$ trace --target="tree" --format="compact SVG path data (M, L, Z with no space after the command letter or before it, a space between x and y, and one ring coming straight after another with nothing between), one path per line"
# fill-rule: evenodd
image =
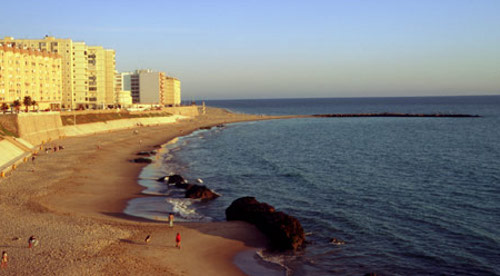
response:
M28 111L29 106L31 106L33 101L32 100L30 96L25 96L23 102L24 105L26 109L25 110L27 113Z
M4 115L9 108L9 105L6 103L2 103L1 108L1 110L3 111Z
M21 102L19 100L15 100L13 103L13 106L16 110L18 114L21 106Z
M35 111L35 107L38 107L38 102L36 100L32 100L31 104L33 108L33 111Z

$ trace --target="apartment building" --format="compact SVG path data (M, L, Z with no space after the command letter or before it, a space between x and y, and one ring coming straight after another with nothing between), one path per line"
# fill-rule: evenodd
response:
M133 104L132 100L130 88L130 73L116 73L115 76L115 92L118 96L117 104L122 107L129 107ZM129 90L125 90L124 83L125 82L129 83L128 84L127 86Z
M87 57L88 53L88 49L87 45L83 42L73 42L72 51L72 61L71 65L72 69L72 91L67 92L66 98L63 97L63 103L64 107L69 108L75 109L85 107L88 105L88 93L89 89L88 80L88 59Z
M176 106L180 105L181 99L180 101L181 94L180 81L175 78L167 76L164 72L157 72L147 69L143 70L137 70L133 73L122 73L122 85L126 91L126 89L130 88L133 103L138 104L152 104L164 106Z
M181 84L179 80L177 78L166 76L165 79L164 103L165 105L172 106L179 106L181 103Z
M0 43L0 103L5 103L10 104L17 100L23 102L24 97L28 96L35 101L40 109L53 108L60 108L62 97L62 75L61 56L55 53L37 49L17 46L10 43Z
M105 75L105 102L109 105L114 105L118 104L119 93L117 93L115 85L115 78L117 73L116 68L116 57L115 50L110 49L106 49L105 52L105 71L104 69Z
M5 37L0 43L6 43L23 48L32 48L59 54L61 58L62 78L62 103L63 107L75 109L80 108L97 107L99 108L106 105L115 105L117 98L114 87L115 59L115 54L114 50L105 49L99 46L88 46L83 42L75 42L70 39L63 39L47 36L42 39L15 39L11 37Z

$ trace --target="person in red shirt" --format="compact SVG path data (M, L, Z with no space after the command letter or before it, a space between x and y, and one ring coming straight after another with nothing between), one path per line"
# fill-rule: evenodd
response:
M176 238L176 248L177 246L180 250L181 246L181 238L180 233L177 233Z

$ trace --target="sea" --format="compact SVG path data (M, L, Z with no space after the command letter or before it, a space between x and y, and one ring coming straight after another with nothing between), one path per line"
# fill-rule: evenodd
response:
M250 275L363 275L370 272L379 275L500 275L500 96L463 96L457 97L344 98L244 100L222 100L204 101L207 106L224 108L237 113L276 115L386 112L460 114L481 115L477 118L405 118L395 117L333 118L302 118L235 123L208 130L199 130L164 145L153 162L142 171L139 182L144 187L143 196L130 201L125 213L155 220L165 220L169 212L174 212L178 221L224 221L226 208L238 197L251 196L297 218L307 234L307 244L303 250L275 255L260 251L257 263L266 269L255 272L243 269ZM205 202L183 198L183 192L152 179L170 174L180 174L194 183L198 179L222 196L212 201ZM333 237L343 242L332 244Z

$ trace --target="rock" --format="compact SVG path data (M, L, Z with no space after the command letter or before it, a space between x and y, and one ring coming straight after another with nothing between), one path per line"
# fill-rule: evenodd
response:
M276 212L273 206L265 203L260 203L253 197L243 197L234 201L226 210L226 218L228 221L233 220L242 220L253 224L263 232L269 239L271 243L272 249L281 251L288 250L296 250L302 247L305 241L305 235L302 227L300 223L297 219L282 212Z
M186 185L191 185L186 191L185 196L186 198L201 199L214 199L218 197L219 197L219 195L203 185L188 184Z
M209 130L213 127L207 126L209 127L201 127L198 129L203 130Z
M131 161L131 162L138 163L152 163L152 160L148 158L140 157L141 158L136 158L132 160Z
M144 156L148 156L155 155L156 153L156 151L142 151L140 152L139 152L135 155Z
M345 241L341 240L342 239L333 238L331 240L330 238L330 243L332 244L341 245L345 244Z
M182 182L184 183L177 183L176 182L175 187L184 189L188 190L189 189L194 185L192 184L186 183Z
M227 220L243 220L256 225L260 218L263 213L271 213L275 211L274 207L265 203L261 203L257 201L254 197L243 197L234 201L225 211Z
M158 177L157 181L162 182L168 181L169 177L170 176L164 176L159 178Z
M187 181L181 176L176 174L174 175L169 176L168 180L168 184L169 184L186 183Z

